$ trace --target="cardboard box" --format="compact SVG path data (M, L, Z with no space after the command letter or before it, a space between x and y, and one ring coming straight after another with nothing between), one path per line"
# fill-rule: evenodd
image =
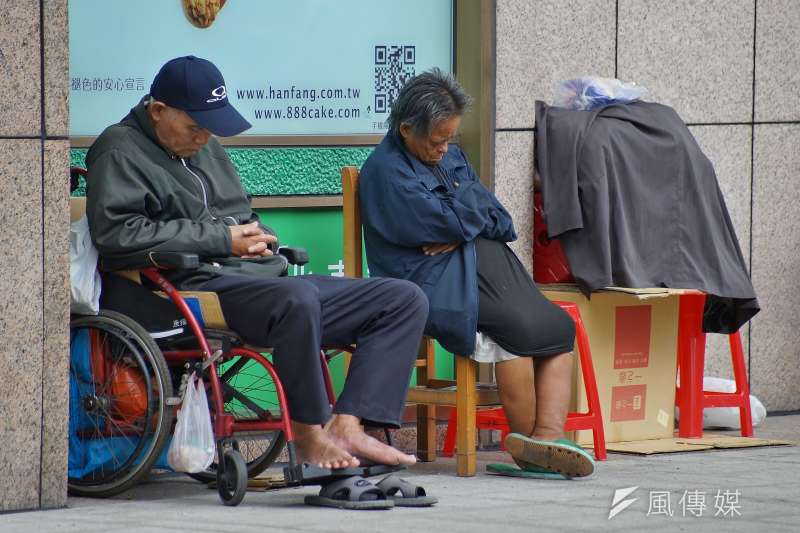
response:
M608 443L673 437L679 297L685 291L670 289L627 289L609 288L592 294L590 300L583 296L574 285L540 286L547 299L577 303L588 335L597 383L606 439ZM587 407L585 390L580 367L576 365L573 383L573 403L571 411L585 412ZM574 439L581 444L592 444L591 430L575 431Z

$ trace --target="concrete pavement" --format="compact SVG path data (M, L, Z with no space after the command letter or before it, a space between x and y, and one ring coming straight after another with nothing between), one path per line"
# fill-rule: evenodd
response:
M182 475L155 475L147 482L112 500L70 498L66 509L0 515L0 532L212 532L313 531L450 532L613 531L617 532L666 531L800 531L800 447L766 447L645 456L610 454L591 478L568 481L546 481L497 477L485 474L485 463L507 461L507 456L499 452L479 452L479 474L473 478L456 478L453 459L417 465L402 475L440 498L440 503L431 509L397 508L387 511L346 511L304 506L303 496L317 491L311 487L263 492L249 492L240 506L231 509L220 504L216 493ZM800 441L800 415L769 417L755 436ZM624 507L627 500L635 500L609 520L615 490L635 488L621 493L616 508Z

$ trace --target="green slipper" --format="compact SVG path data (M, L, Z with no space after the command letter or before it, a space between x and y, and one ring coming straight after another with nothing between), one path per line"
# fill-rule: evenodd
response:
M501 463L496 464L488 464L486 467L487 473L512 477L517 477L537 479L558 480L566 480L569 479L561 474L531 465L526 467L525 469L521 469L513 465Z
M517 462L521 462L524 466L531 465L569 477L583 477L593 474L595 462L591 455L578 445L567 439L560 439L553 441L539 440L516 433L511 433L506 437L505 446L507 450Z

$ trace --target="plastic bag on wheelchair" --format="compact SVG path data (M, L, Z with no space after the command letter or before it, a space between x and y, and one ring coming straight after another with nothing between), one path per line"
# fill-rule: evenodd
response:
M212 464L215 454L216 446L205 389L202 378L195 379L195 373L192 373L186 386L173 437L169 448L168 459L169 464L175 471L193 473L205 471Z
M100 275L97 271L98 252L93 245L90 236L87 218L85 216L71 224L70 235L70 274L71 296L71 313L96 315L99 311L99 303L101 291Z

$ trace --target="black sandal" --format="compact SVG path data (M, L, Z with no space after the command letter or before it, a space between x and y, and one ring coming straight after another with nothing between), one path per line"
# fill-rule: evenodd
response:
M333 481L323 486L317 496L309 495L305 496L304 502L308 505L322 506L354 510L383 510L392 508L395 504L393 500L387 498L386 494L379 488L360 476L350 476Z
M395 506L402 507L424 507L431 506L438 503L438 498L431 496L427 496L425 489L420 486L415 485L393 474L388 476L378 483L376 487L384 492L391 502L392 500Z

